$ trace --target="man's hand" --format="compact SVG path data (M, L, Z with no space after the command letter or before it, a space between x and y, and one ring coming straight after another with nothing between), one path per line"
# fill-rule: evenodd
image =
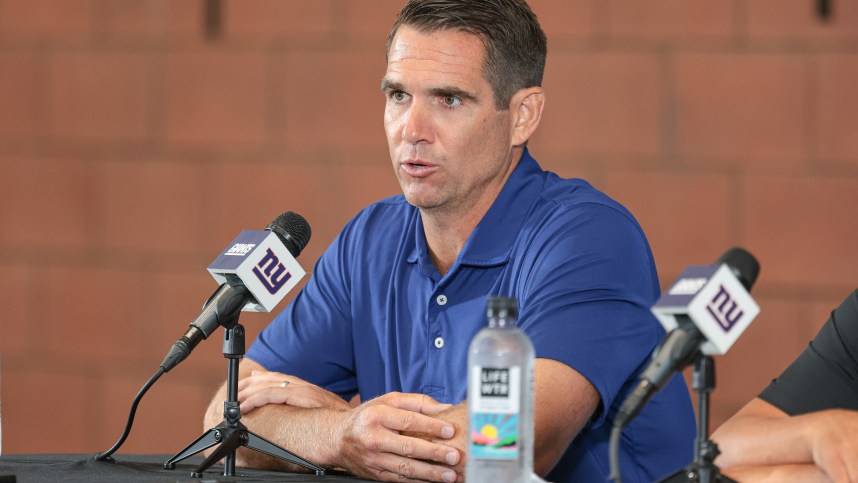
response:
M796 417L797 420L802 420L804 430L808 436L813 461L833 482L858 482L858 441L856 437L858 433L858 412L836 409L823 411Z
M256 408L269 404L284 404L297 407L310 408L324 408L346 410L350 408L348 403L335 394L320 387L305 381L297 377L281 373L262 370L253 370L250 376L240 380L238 384L238 397L241 413L246 414Z
M402 432L421 433L445 440L452 438L455 432L453 425L433 416L452 407L448 404L441 404L428 396L416 394L390 393L367 402L351 410L340 439L337 466L344 467L358 476L384 481L420 481L455 482L458 474L451 468L460 462L460 453L457 449L401 434Z

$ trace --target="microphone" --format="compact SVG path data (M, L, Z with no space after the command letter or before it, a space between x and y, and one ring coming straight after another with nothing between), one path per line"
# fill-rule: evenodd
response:
M623 404L614 422L615 427L622 427L638 415L651 398L664 387L674 373L694 362L702 353L708 355L720 355L726 353L761 310L749 293L758 276L760 267L755 257L745 250L737 247L727 251L712 266L691 266L685 269L677 280L651 309L668 334L656 350L653 359L641 375L638 385Z
M167 372L184 360L202 339L207 339L220 325L231 330L237 323L240 311L270 312L306 274L296 259L309 241L311 234L310 226L303 217L288 210L279 216L264 230L243 230L232 242L208 267L208 271L221 285L205 303L202 311L191 324L187 332L171 347L160 367Z

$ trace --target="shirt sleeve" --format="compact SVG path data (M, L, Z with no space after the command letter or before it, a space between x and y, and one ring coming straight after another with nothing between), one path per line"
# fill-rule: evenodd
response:
M858 351L858 290L856 290L835 310L814 339L796 360L758 396L790 415L798 415L821 410L837 408L858 410L858 363L855 358Z
M592 203L569 208L557 221L554 229L544 230L545 234L528 252L534 258L530 275L523 280L520 327L532 338L537 358L549 358L565 363L583 375L598 390L603 408L590 423L590 427L599 426L624 398L625 393L665 332L649 310L658 293L658 283L653 260L643 233L634 221L625 214L611 207Z
M268 370L290 374L312 382L348 400L357 393L357 383L355 374L351 316L349 307L348 272L348 260L351 255L349 242L354 223L354 219L322 255L316 264L308 282L292 303L283 310L259 335L248 351L247 356Z

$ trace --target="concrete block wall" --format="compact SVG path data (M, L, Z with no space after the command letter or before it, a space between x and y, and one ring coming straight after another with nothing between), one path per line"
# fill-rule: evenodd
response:
M301 212L313 226L313 238L301 260L309 268L349 217L371 201L398 192L382 132L384 44L401 0L223 0L220 28L207 35L203 0L0 0L0 385L4 452L97 452L110 446L120 434L132 399L215 286L204 268L240 229L261 228L284 210ZM708 264L732 245L743 245L758 256L763 270L754 292L763 312L726 357L718 358L719 384L713 399L713 425L737 410L803 349L832 308L858 285L858 227L854 215L858 190L858 3L834 0L832 18L820 20L813 0L723 0L640 2L632 0L532 0L549 38L546 118L530 149L544 166L564 176L583 176L632 209L649 236L664 286L688 264ZM174 453L202 432L201 412L226 373L219 334L149 390L123 452ZM251 338L268 322L263 314L242 316Z

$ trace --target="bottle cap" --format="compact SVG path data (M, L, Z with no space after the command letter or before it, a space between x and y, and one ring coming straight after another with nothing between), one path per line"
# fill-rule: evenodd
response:
M487 318L516 318L518 314L517 304L516 299L510 297L490 296L487 302Z

